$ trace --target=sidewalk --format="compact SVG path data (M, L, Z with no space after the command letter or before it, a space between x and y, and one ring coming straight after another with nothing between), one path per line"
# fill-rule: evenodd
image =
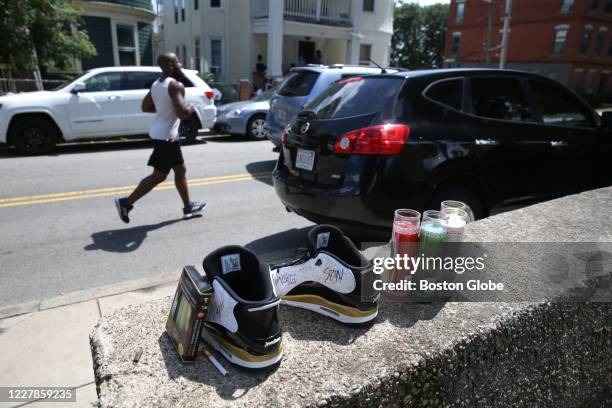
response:
M14 403L0 402L0 408L25 406L30 407L97 407L97 396L94 379L93 366L88 336L101 316L110 314L118 308L173 295L176 289L176 282L165 278L165 283L130 291L116 291L124 293L108 294L110 288L87 292L98 294L90 299L84 300L85 292L63 296L63 300L72 299L72 303L54 307L53 302L31 303L31 312L0 320L0 387L76 387L76 402L66 403L36 401ZM144 282L125 283L115 288L126 288Z

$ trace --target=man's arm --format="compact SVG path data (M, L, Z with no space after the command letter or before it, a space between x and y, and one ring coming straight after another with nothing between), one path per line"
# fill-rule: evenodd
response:
M143 100L141 107L142 112L155 113L156 111L155 107L151 94L151 92L149 91Z
M184 85L175 80L170 83L168 91L171 98L176 115L181 119L186 119L194 112L194 108L192 104L187 104L184 98L185 92Z

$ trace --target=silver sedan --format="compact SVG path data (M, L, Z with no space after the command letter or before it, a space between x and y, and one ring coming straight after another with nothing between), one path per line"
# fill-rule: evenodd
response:
M217 108L217 115L214 130L221 133L226 133L244 135L256 139L266 139L268 134L265 124L269 108L269 101L273 93L271 89L249 100L236 102L222 105Z

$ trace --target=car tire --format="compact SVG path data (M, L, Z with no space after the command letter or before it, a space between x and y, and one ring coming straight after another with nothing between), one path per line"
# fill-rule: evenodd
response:
M54 122L50 119L43 116L23 116L15 119L10 128L9 135L9 139L19 153L31 155L46 154L52 152L55 148L56 143L59 137L59 132Z
M258 140L262 140L267 139L267 132L265 129L266 114L256 114L251 117L247 123L246 130L246 135L250 138Z
M431 209L440 210L441 202L447 200L454 200L463 202L469 206L472 211L475 220L481 219L486 215L485 210L485 206L480 197L472 191L466 188L459 186L449 186L441 188L434 193L430 201L427 209Z
M195 116L191 116L185 120L181 120L179 127L179 137L183 139L184 144L192 144L196 142L199 129L199 124L197 119Z

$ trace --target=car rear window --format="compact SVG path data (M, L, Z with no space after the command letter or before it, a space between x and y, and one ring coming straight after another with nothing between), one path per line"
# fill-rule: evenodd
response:
M305 70L291 72L279 89L278 94L282 96L308 96L320 74L317 72Z
M463 91L463 79L451 79L449 80L443 80L432 85L425 91L425 96L439 103L457 110L461 110Z
M303 108L306 110L313 111L319 119L328 119L350 117L364 114L381 112L388 103L394 100L396 95L401 88L404 81L402 77L371 77L363 78L357 77L338 81L332 84L322 93L310 103Z

